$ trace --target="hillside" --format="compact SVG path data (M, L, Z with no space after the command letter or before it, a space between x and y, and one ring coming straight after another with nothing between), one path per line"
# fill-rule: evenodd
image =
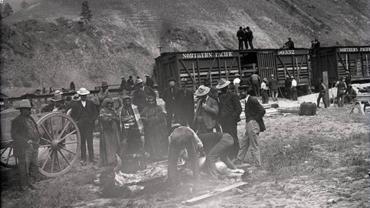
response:
M323 46L339 44L344 45L370 45L370 0L364 0L299 0L263 0L259 1L247 0L134 0L88 0L94 17L90 25L82 27L78 22L82 0L29 0L30 6L24 9L19 8L20 0L4 0L14 6L16 13L3 19L2 32L2 89L7 92L20 87L38 87L42 85L60 87L66 86L72 80L78 83L77 87L83 85L91 87L104 80L114 83L119 82L119 77L134 74L142 75L152 71L155 57L164 51L223 49L237 48L235 33L239 26L250 26L254 32L255 46L259 48L280 47L290 35L298 47L309 47L311 38L318 37Z

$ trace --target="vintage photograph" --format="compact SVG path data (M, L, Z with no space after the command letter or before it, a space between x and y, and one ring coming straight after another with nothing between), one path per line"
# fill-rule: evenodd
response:
M370 0L0 0L0 113L1 135L0 139L1 207L7 208L270 208L370 208Z

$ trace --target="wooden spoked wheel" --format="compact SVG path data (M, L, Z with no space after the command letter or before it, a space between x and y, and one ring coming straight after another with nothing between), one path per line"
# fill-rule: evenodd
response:
M0 164L2 167L11 168L15 168L17 165L17 160L14 154L13 141L11 140L2 142L1 145L1 159Z
M46 115L39 119L37 123L38 126L42 135L40 142L38 158L39 165L39 169L40 173L48 177L53 177L58 176L64 174L70 170L79 157L80 151L80 133L77 125L70 116L63 113L58 112L54 112Z

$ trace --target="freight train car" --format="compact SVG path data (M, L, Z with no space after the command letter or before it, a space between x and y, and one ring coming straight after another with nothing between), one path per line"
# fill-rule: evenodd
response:
M355 46L351 47L324 47L316 49L311 52L311 57L312 75L314 79L312 79L312 86L318 86L320 81L322 78L322 72L327 70L328 74L329 84L331 87L336 81L342 77L350 76L352 81L353 82L357 82L370 81L370 46Z
M160 91L167 87L167 82L169 78L174 78L180 86L195 90L193 89L202 84L211 86L215 86L220 78L225 78L230 80L234 79L236 74L242 75L244 79L257 72L261 78L270 78L273 73L278 80L280 87L284 86L284 82L287 75L295 77L300 87L307 88L310 84L310 76L309 53L308 49L285 50L275 49L257 49L255 50L246 50L242 51L234 50L203 51L183 52L176 52L162 53L159 57L155 59L156 63L154 73Z

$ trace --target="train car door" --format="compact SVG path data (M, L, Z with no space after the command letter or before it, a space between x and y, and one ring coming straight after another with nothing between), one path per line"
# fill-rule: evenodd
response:
M272 50L264 51L258 51L257 54L257 60L259 76L261 77L261 79L266 78L270 79L272 73L275 77L277 77L276 64L275 55L276 57L276 52Z

